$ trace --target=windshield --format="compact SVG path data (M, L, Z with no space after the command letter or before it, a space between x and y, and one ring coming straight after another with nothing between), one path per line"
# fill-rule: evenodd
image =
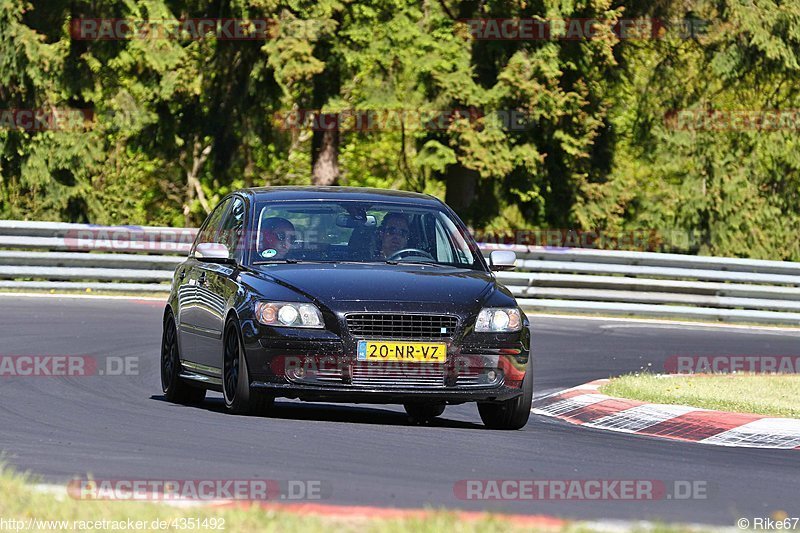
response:
M380 204L349 201L324 201L302 202L264 202L256 206L257 223L254 244L254 264L301 261L380 263L421 263L484 270L477 246L443 208L397 203Z

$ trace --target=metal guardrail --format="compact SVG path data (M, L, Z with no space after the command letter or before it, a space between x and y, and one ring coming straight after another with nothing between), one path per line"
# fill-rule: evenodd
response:
M104 291L134 293L163 293L169 291L173 271L189 250L196 234L197 229L125 226L102 226L48 222L0 221L0 289L7 289Z
M517 253L517 271L498 272L497 276L512 292L524 308L537 311L669 317L800 325L800 263L639 252L482 244L481 249L487 256L494 249L510 249ZM0 221L0 289L79 290L162 293L168 291L173 271L188 251L196 234L195 229L120 226L108 227L65 223Z

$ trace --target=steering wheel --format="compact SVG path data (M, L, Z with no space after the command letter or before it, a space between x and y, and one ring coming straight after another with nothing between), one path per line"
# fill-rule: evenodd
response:
M388 261L401 259L403 257L409 255L413 255L425 257L431 260L435 261L435 258L429 253L423 250L416 248L407 248L396 251L385 259Z

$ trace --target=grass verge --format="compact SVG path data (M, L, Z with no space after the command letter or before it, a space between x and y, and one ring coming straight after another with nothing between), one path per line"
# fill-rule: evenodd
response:
M707 409L782 417L800 418L800 406L796 401L800 395L800 375L775 374L771 375L740 374L732 375L717 375L705 374L689 376L661 376L649 374L637 374L614 378L600 389L601 394L654 403L686 405Z
M321 532L340 531L389 533L407 531L434 533L441 531L476 532L496 532L535 531L529 527L518 526L497 515L487 515L477 520L462 521L457 513L432 510L423 517L403 518L376 518L356 516L332 517L262 508L258 506L176 508L162 503L76 500L67 496L66 488L61 496L35 490L30 485L33 481L30 477L12 473L8 468L0 470L0 516L6 521L2 529L13 531L57 530L94 531L186 531L189 524L205 520L205 527L188 527L195 530L239 532ZM9 520L21 521L18 527L10 524ZM566 531L557 528L542 531Z
M292 533L296 532L327 533L331 531L343 532L398 533L410 531L417 533L437 533L444 531L471 533L559 532L566 533L589 533L597 530L589 524L578 522L559 526L548 524L542 527L510 520L502 515L483 514L476 518L466 519L457 512L442 510L425 511L423 516L396 518L385 518L369 516L325 516L313 513L291 512L273 508L268 509L258 506L177 508L159 503L76 500L68 497L66 487L61 495L37 490L30 485L36 480L29 476L17 474L0 464L0 518L5 521L0 529L11 531L180 531L192 530L204 531ZM700 533L713 530L703 527L672 525L657 523L648 524L640 523L630 528L631 533ZM9 520L20 521L19 525L10 524Z

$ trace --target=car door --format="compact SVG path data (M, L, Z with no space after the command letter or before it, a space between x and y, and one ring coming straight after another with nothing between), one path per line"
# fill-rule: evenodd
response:
M174 282L177 286L177 313L176 320L182 359L191 361L195 352L193 344L193 336L189 327L191 316L191 308L195 305L196 295L196 281L197 273L196 266L197 262L193 257L189 257L184 263L179 266Z
M203 296L198 289L198 285L202 280L203 268L204 264L194 257L194 251L200 243L216 242L226 213L231 203L231 199L226 199L217 206L201 227L191 251L189 260L183 265L184 270L179 303L179 331L182 356L183 360L195 363L201 363L203 350L206 343L205 338L210 334L202 329L205 302ZM192 371L202 370L190 364Z
M197 316L198 363L210 368L220 369L223 349L223 332L227 303L236 290L235 273L239 268L235 265L205 262L199 261L198 266L197 290L199 306ZM242 250L240 245L244 231L246 209L244 199L237 195L232 197L231 206L226 213L215 241L228 247L230 257L240 264L242 259Z

